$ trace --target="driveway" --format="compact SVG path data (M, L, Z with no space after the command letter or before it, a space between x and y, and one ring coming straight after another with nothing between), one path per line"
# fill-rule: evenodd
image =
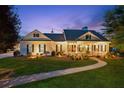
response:
M34 74L30 75L20 76L16 78L10 79L12 80L4 81L0 81L1 85L0 83L0 87L11 87L23 84L30 83L30 82L42 80L55 77L60 76L71 74L79 72L81 72L95 69L105 66L107 63L97 58L93 57L90 58L94 60L98 62L97 63L92 65L80 67L70 68L62 70L58 70L45 73Z
M5 54L0 54L0 58L12 57L13 55L13 53L3 53Z

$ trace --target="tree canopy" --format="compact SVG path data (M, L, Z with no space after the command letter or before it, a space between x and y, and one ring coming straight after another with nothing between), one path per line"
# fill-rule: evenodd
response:
M21 26L21 22L17 13L17 10L14 6L0 5L0 52L5 52L9 49L13 49L14 46L17 42L19 35L19 31L21 27L20 24Z
M107 12L105 16L105 19L103 25L105 28L106 35L107 34L113 34L112 39L112 46L117 48L121 51L124 51L124 6L117 6L114 10L110 11Z

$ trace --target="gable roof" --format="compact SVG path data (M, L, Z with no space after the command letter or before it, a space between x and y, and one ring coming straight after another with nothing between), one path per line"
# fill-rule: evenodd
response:
M92 33L102 40L103 41L108 41L106 38L99 33L95 31L89 31Z
M64 30L65 36L67 41L70 41L78 39L78 37L79 37L84 34L88 32L90 32L96 36L102 41L109 41L107 39L97 32L93 30L81 30L77 29L79 30L73 29L66 29ZM91 39L91 41L92 41L92 40Z
M85 31L73 29L65 29L64 32L66 39L67 40L76 40L77 38L87 32Z
M55 33L44 33L44 35L45 35L49 38L54 41L65 41L64 34L62 33L63 34Z
M65 40L70 41L75 41L79 40L80 42L81 38L80 40L79 37L87 33L88 32L92 33L94 35L100 39L98 40L81 40L84 41L108 41L106 38L99 33L93 30L89 30L87 29L88 30L82 29L64 29L64 33L41 33L40 31L36 30L33 31L26 35L22 40L27 41L52 41L50 40L57 41L67 41ZM33 37L34 32L35 33L39 33L40 36L38 37Z
M22 40L25 41L48 41L52 40L45 35L39 31L37 30L35 30L29 33L25 36L24 37ZM39 34L39 37L34 37L33 35L35 34Z

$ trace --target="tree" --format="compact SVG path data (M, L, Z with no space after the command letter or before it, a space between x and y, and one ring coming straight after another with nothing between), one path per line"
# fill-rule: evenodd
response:
M124 46L123 48L124 44L124 41L123 43L124 39L124 6L117 6L116 8L112 10L107 12L105 16L104 24L102 25L105 27L105 31L107 35L108 33L110 37L111 35L109 34L113 34L112 38L111 42L112 40L112 46L117 48L122 51L124 51Z
M13 6L1 5L0 8L0 52L5 52L9 49L13 49L13 48L17 41L19 36L19 31L21 27L21 25L20 27L21 23L18 15L16 12L17 12L15 7Z

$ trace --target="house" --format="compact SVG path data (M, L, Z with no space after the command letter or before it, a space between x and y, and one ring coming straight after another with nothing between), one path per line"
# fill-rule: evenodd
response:
M33 55L43 54L47 52L51 53L53 51L58 52L62 52L67 55L71 55L79 53L80 54L86 54L86 53L90 56L105 56L109 51L109 47L110 41L107 40L107 39L97 32L93 30L87 30L89 29L85 27L81 29L64 29L63 33L43 33L37 30L35 30L26 35L20 42L20 51L21 55L28 55L26 54L31 53Z

